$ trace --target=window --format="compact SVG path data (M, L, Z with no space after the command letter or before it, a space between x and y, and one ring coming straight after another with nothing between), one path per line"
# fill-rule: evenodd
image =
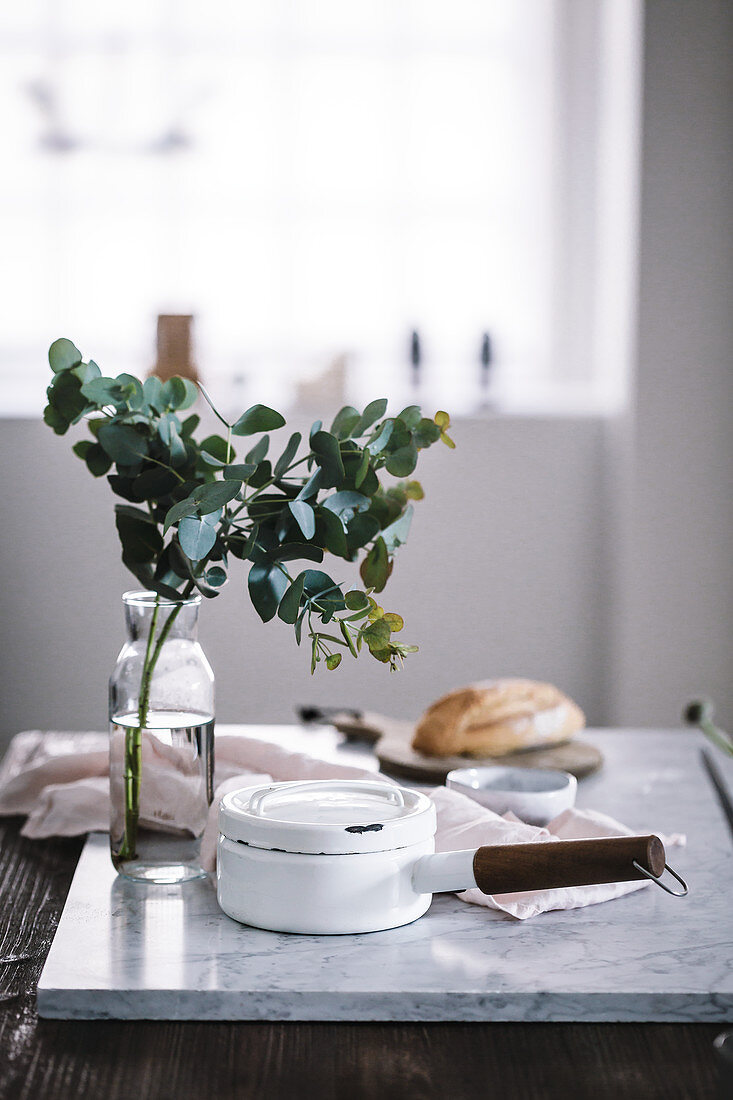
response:
M480 395L484 333L490 336L496 394L510 405L570 392L606 401L622 385L612 361L600 362L595 314L599 250L619 247L616 232L598 232L610 207L625 201L633 155L620 165L605 152L599 120L603 112L628 150L633 106L633 0L491 0L372 0L357 5L339 0L136 0L112 7L87 0L29 0L6 10L0 36L0 116L5 154L0 183L1 295L0 372L14 384L5 412L35 414L43 405L46 347L58 334L68 335L108 373L143 372L151 365L157 313L195 314L197 357L204 376L226 406L258 400L285 406L296 401L300 384L341 362L347 399L359 403L379 390L410 399L410 332L419 333L421 396L460 411L474 408ZM615 186L609 189L603 171L613 161ZM619 288L605 286L608 301L618 301Z

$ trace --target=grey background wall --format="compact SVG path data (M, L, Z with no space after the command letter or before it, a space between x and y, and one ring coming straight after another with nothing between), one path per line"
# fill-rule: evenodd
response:
M310 676L308 652L295 646L291 629L276 621L263 627L248 603L244 569L218 598L203 605L201 638L217 673L218 713L222 721L290 721L297 703L335 703L380 709L398 716L418 715L436 695L456 684L501 673L553 678L579 699L595 722L601 720L604 556L601 534L602 424L594 420L466 420L455 427L456 452L435 448L423 456L426 500L418 505L412 533L385 593L387 607L401 611L406 621L405 636L422 647L398 675L370 659L346 660L336 673ZM25 727L93 728L105 723L106 680L123 637L121 592L135 585L120 563L113 520L113 497L105 481L93 481L68 445L38 422L8 421L2 425L0 444L17 474L5 482L1 540L4 578L2 667L4 735ZM40 514L35 537L24 539L30 493ZM344 562L343 577L356 574Z
M711 2L654 0L646 5L645 31L638 324L634 404L622 430L622 448L611 476L623 481L613 636L613 672L609 680L608 715L612 721L654 723L662 716L661 702L676 695L704 690L716 700L723 720L733 723L731 641L733 618L733 427L733 68L733 6L721 0Z
M407 619L406 635L422 649L399 676L367 661L310 679L305 651L297 651L283 624L261 625L249 606L241 580L204 608L201 636L217 672L219 718L224 721L288 721L299 702L352 704L410 717L450 686L484 676L519 674L552 679L580 700L592 723L676 725L682 702L696 692L713 696L723 721L733 722L731 655L733 497L730 484L733 455L731 254L733 95L733 8L717 0L653 0L645 5L644 87L638 316L632 404L618 420L488 418L465 421L456 427L457 452L428 452L422 477L427 494L388 589L387 602ZM0 743L22 727L91 728L105 724L105 682L123 635L119 595L131 585L120 562L112 518L112 496L104 482L93 482L68 447L39 422L4 421L0 422L2 623Z

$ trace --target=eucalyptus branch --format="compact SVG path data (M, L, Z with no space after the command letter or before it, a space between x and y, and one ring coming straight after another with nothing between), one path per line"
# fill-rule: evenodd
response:
M197 382L198 389L214 414L227 429L229 434L231 432L231 426L218 411L208 393L204 387L200 382Z
M216 596L228 579L231 558L249 560L248 594L263 622L277 616L294 627L298 643L306 614L315 664L325 654L328 668L336 668L342 654L331 652L332 645L348 648L354 657L365 648L377 659L394 667L417 647L403 645L392 637L403 627L400 615L379 609L371 593L381 593L389 579L398 548L406 541L414 503L424 496L418 481L410 481L421 451L441 440L450 447L448 414L440 411L430 420L414 405L388 417L386 399L370 402L362 412L348 406L339 411L328 430L316 422L300 455L300 433L294 433L278 457L268 458L270 433L286 425L280 412L255 404L231 424L218 410L205 387L180 378L141 381L128 374L108 378L67 339L53 343L48 356L54 373L43 418L58 435L86 417L93 438L77 442L73 448L96 478L114 469L109 485L127 503L117 509L116 520L124 559L142 584L175 603L145 664L151 673L181 605L196 586L207 599ZM328 553L351 563L360 557L359 572L364 589L349 589L313 564ZM198 416L178 417L200 394L226 432L197 440ZM259 437L238 466L235 450L237 437ZM321 630L314 620L337 623L344 640ZM318 476L305 500L299 496L315 468ZM304 566L285 567L300 552Z

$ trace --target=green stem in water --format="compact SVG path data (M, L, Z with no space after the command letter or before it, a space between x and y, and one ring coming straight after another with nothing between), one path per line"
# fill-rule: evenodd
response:
M140 808L140 790L142 766L142 730L147 727L150 693L153 673L172 626L184 603L178 603L172 608L156 642L155 635L160 605L160 596L156 596L146 648L141 680L137 727L125 729L124 767L125 827L121 846L117 854L120 861L128 861L136 858L137 838ZM189 584L183 594L184 601L190 594L193 585Z

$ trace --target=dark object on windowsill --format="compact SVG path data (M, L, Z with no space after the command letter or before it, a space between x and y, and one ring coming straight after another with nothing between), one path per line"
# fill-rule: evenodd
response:
M480 368L479 382L480 406L484 410L492 408L490 393L492 377L492 369L494 358L493 345L490 333L486 330L482 336L479 360Z
M412 383L415 387L419 386L421 378L420 375L421 371L422 357L421 341L417 330L413 330L411 334L410 345L410 358Z
M480 357L481 370L480 381L482 391L485 393L488 389L493 358L493 351L491 338L489 332L484 332L482 338Z

